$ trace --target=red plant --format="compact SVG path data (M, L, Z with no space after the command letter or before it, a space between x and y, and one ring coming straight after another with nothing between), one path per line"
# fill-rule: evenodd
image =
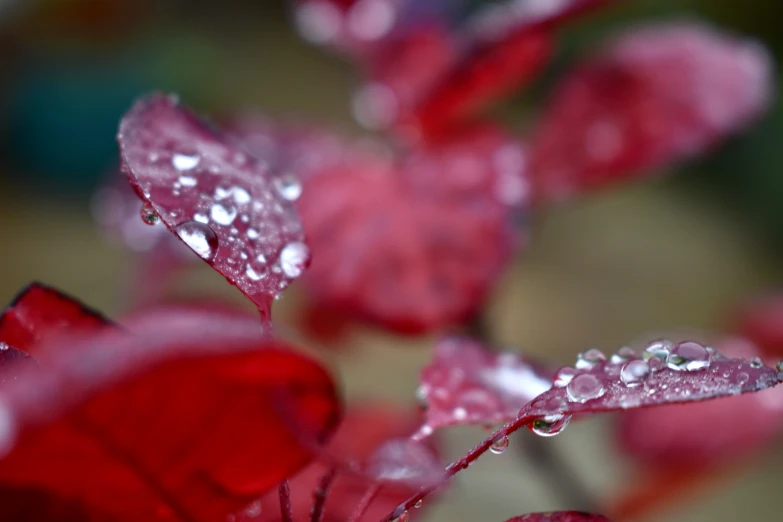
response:
M763 406L770 393L733 397L779 385L783 374L748 353L686 339L653 341L637 352L624 347L609 357L595 349L580 354L574 365L556 371L512 353L497 353L480 340L449 336L437 343L432 363L423 369L418 394L421 416L383 406L351 403L338 429L343 407L330 374L316 361L275 337L270 303L293 280L303 275L316 310L341 311L405 333L447 330L474 322L495 283L526 238L518 217L560 199L643 174L704 151L749 123L769 102L769 59L758 46L696 25L658 26L623 34L566 77L554 91L528 139L520 139L481 116L481 110L529 82L549 63L561 24L608 1L502 2L459 22L449 1L423 6L410 0L300 0L294 3L299 27L311 41L329 45L356 62L367 81L354 104L360 121L385 130L388 141L346 139L326 129L272 122L249 114L230 119L226 132L206 123L173 97L157 94L139 100L122 120L118 136L122 168L141 204L141 220L148 225L163 224L146 243L152 257L166 252L163 265L145 264L137 295L150 310L119 326L52 288L33 284L0 316L0 480L15 520L210 521L404 521L485 452L503 453L512 434L523 427L544 438L559 434L573 420L603 412L625 412L625 447L661 462L660 454L706 457L692 432L682 431L674 442L646 437L651 426L688 407L699 422L726 422L738 408L752 412L753 429L733 430L712 441L719 448L757 445L779 429ZM260 309L260 322L216 306L164 306L160 285L175 275L184 258L170 255L181 242L247 296ZM465 424L502 425L456 461L443 467L431 437L437 429ZM519 516L507 522L602 522L603 516L567 511ZM112 192L119 205L99 213L127 238L128 194ZM747 328L767 341L775 329ZM703 400L732 397L702 406Z

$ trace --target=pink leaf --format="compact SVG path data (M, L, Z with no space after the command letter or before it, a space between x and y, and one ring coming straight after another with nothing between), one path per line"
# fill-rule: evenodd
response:
M340 162L304 179L304 190L298 206L314 255L314 261L307 279L316 299L400 331L415 332L439 328L467 319L480 305L507 262L517 240L511 225L511 207L522 203L526 195L524 172L524 152L492 128L469 131L429 150L417 150L396 161L367 147L353 146Z
M714 146L728 135L744 128L769 105L771 86L771 62L768 52L756 42L726 35L708 27L682 24L639 28L622 35L568 75L555 90L534 133L531 163L538 198L544 200L561 199L697 155Z
M468 339L448 338L436 343L434 360L422 370L419 398L425 408L426 424L422 431L423 435L444 426L466 424L491 424L504 423L515 419L523 407L531 400L552 387L552 372L546 372L531 364L520 356L512 353L492 353L475 341Z
M603 516L573 511L565 511L563 512L539 513L525 515L518 517L513 517L505 522L610 522L609 519Z
M655 341L640 355L629 349L622 349L608 360L597 350L591 350L581 355L575 368L565 367L556 374L553 388L542 394L522 409L519 416L534 422L532 429L546 436L549 430L558 429L567 416L585 413L596 413L691 402L761 390L777 385L783 375L757 361L727 358L716 350L693 341L674 343L667 341Z
M693 465L714 467L736 459L762 447L773 439L783 427L783 387L757 393L700 403L668 406L630 411L618 418L618 436L620 448L638 459L656 467L679 467ZM751 361L751 366L760 366L759 352L750 343L737 339L723 339L718 345L723 353ZM742 420L737 422L726 422L732 418Z
M304 243L304 235L292 204L280 182L263 163L232 144L229 139L209 127L171 97L153 95L138 102L122 120L118 137L125 171L138 194L167 227L197 254L249 297L265 312L272 298L303 272L309 263L309 249Z

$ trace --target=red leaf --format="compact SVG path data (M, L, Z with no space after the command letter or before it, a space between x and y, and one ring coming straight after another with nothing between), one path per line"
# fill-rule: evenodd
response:
M37 503L66 498L91 520L136 521L221 521L307 463L312 453L300 441L328 436L341 410L332 379L320 365L281 343L260 337L258 322L194 313L160 314L136 323L137 335L105 331L90 338L71 339L65 351L58 344L40 347L39 367L31 368L5 387L3 395L0 472L0 488L35 492ZM18 497L13 502L25 502L29 497Z
M765 49L755 42L726 35L706 27L682 24L641 28L622 35L566 77L554 92L534 134L531 163L538 199L560 199L649 171L704 152L732 133L746 126L768 106L771 88L771 61Z
M513 517L505 522L611 522L604 516L572 511L565 511L563 512L539 513L525 515L518 517Z
M495 131L486 129L468 133L430 150L415 151L398 162L359 147L344 155L342 162L304 180L304 190L298 205L314 254L314 261L307 279L316 298L399 331L414 332L438 328L467 319L481 304L509 258L515 243L509 204L519 204L524 200L526 186L522 169L524 153Z
M618 418L618 432L619 448L650 465L657 467L680 467L690 465L715 467L759 449L771 441L783 426L783 387L758 393L695 404L678 405L630 411ZM749 343L736 339L728 339L720 341L720 348L723 353L753 361L759 366L758 351ZM741 418L742 422L726 422L726 418Z
M556 374L553 388L542 394L522 409L518 419L528 419L535 424L531 427L537 432L544 435L556 434L568 416L576 414L606 412L669 404L685 403L757 391L777 385L783 375L754 361L727 358L716 350L692 341L673 343L666 341L657 341L650 344L641 357L629 349L623 349L607 361L598 350L591 350L580 356L575 368L565 367Z
M526 404L552 386L552 372L544 372L515 353L492 353L475 341L468 339L448 338L436 343L434 360L422 370L419 397L425 407L426 424L422 431L423 435L444 426L467 424L490 424L504 423L515 419Z
M335 455L342 455L346 460L366 462L385 441L407 436L414 432L419 424L418 414L391 404L363 403L349 406L343 421L329 445L330 452ZM371 485L365 477L358 476L350 470L339 473L326 500L325 513L325 522L343 522L348 519L364 494ZM312 502L312 493L315 489L321 476L327 471L328 466L321 463L313 463L290 481L294 511L294 520L307 520ZM391 511L406 498L417 490L414 486L398 482L394 485L387 485L381 489L360 522L377 521L385 514ZM271 493L264 497L261 522L276 522L281 519L277 493ZM424 447L432 448L429 444Z
M779 358L783 356L783 294L770 294L756 299L746 304L738 313L734 321L739 334L755 343L766 355Z
M0 317L0 342L30 353L35 353L34 347L45 339L66 333L97 331L111 324L102 314L88 307L77 300L51 287L38 283L32 283L20 292L10 305L5 309Z
M249 297L265 312L271 299L303 272L309 262L309 253L299 221L280 179L273 176L264 163L248 155L169 97L154 95L138 102L122 120L118 137L125 172L139 195L171 230L189 247Z

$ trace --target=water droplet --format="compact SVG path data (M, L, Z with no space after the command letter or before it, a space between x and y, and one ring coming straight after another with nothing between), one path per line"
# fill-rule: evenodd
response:
M289 173L274 179L274 186L282 198L288 201L296 201L300 196L302 192L302 186L297 177Z
M736 379L739 384L744 384L749 381L749 376L746 372L741 372L737 374Z
M619 349L616 353L611 356L610 362L614 364L620 364L637 358L638 357L634 350L628 347L624 347Z
M692 341L686 341L677 344L671 351L667 363L669 368L682 371L697 371L709 367L710 363L710 354L703 345Z
M620 379L626 386L631 387L638 386L648 377L651 372L650 368L645 361L637 359L627 362L623 367L620 373Z
M246 232L248 239L253 240L257 239L259 237L259 233L256 229L252 228L248 228Z
M208 225L194 221L188 221L174 227L179 237L196 253L205 260L209 261L213 260L218 249L218 238L214 230Z
M10 347L7 343L3 342L0 342L0 351L4 351L9 349Z
M579 354L576 361L575 368L581 370L588 370L606 361L606 356L599 349L591 349Z
M233 205L221 202L214 203L210 210L210 216L212 220L221 225L229 226L233 222L237 215L237 210Z
M606 392L600 380L595 376L591 374L581 374L574 377L566 387L567 396L570 401L583 403L600 397Z
M467 417L467 410L462 407L458 407L453 410L453 415L456 420L461 421L466 419Z
M178 183L183 187L194 187L196 186L198 182L196 178L192 176L183 175L178 178Z
M567 386L568 384L578 372L577 370L571 367L563 367L558 370L554 378L553 385L556 387L561 388Z
M763 362L759 357L755 357L750 360L750 366L753 368L760 368L763 366Z
M779 372L783 372L783 361L781 361L777 363L776 367L778 371Z
M172 164L177 170L182 171L186 171L191 170L197 167L200 162L201 157L197 154L191 154L175 153L172 157Z
M243 188L238 186L234 186L232 190L233 198L236 204L243 205L247 204L251 201L251 197L249 192Z
M571 419L571 415L565 415L560 414L556 415L549 415L535 420L529 428L534 434L544 437L551 437L562 433L569 423Z
M423 505L423 500L421 499L419 499L414 505L415 508L420 509Z
M668 360L669 354L674 344L666 340L658 340L660 341L655 341L648 345L644 352L642 354L644 360L649 361L654 358L656 358L664 362Z
M143 222L148 225L153 226L159 223L160 217L151 205L146 202L141 208L140 214Z
M197 213L193 216L194 221L201 223L206 224L209 222L209 217L203 214Z
M419 407L423 410L427 410L428 408L427 395L427 391L425 387L420 385L416 391L416 397Z
M509 444L509 437L504 435L494 440L490 447L490 451L495 454L502 454L507 449Z
M280 266L287 277L291 278L295 278L301 275L310 262L310 252L308 246L301 242L293 242L288 244L281 250L279 258Z
M246 272L247 277L254 281L259 281L265 277L268 268L268 264L266 258L263 254L258 254L251 262L247 264L245 274Z

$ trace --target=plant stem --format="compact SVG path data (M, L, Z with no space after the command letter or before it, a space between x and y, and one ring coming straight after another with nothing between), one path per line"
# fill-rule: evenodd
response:
M524 417L520 417L498 429L468 452L466 455L446 467L443 479L436 485L420 489L420 491L410 497L389 514L380 521L383 522L390 522L401 515L402 513L410 510L419 502L435 491L441 488L456 474L467 467L490 449L496 439L511 435L531 420Z
M373 484L368 489L362 498L349 519L348 522L358 522L365 513L371 503L375 498L379 492L382 486L379 484Z
M313 492L314 501L311 512L310 522L322 522L324 514L325 503L329 492L337 474L337 468L333 466L321 477L317 489Z
M290 495L290 488L287 480L285 480L279 484L279 494L282 522L293 522L293 510Z

